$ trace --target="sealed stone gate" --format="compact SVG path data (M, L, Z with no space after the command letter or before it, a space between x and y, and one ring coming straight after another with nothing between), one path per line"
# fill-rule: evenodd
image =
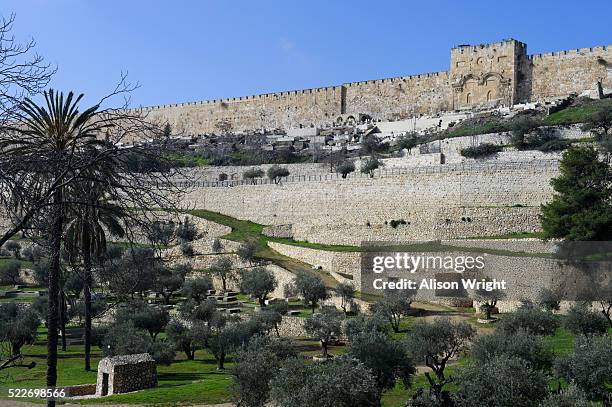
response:
M119 393L123 393L156 387L157 385L156 363L148 353L140 354L126 355L111 357L107 357L100 360L98 368L96 391L96 396L105 396Z

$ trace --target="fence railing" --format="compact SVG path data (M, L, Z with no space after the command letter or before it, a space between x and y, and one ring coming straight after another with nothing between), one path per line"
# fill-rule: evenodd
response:
M347 175L345 179L380 178L405 175L434 174L460 172L474 172L511 170L518 169L536 169L557 168L559 160L535 160L527 162L507 162L485 163L462 163L444 164L428 166L418 166L383 168L375 170L372 177L368 174L364 174L360 172L354 172ZM197 188L249 186L268 185L276 183L268 178L253 178L255 179L249 180L201 181L180 180L174 181L174 185L181 188ZM342 179L342 175L338 173L331 173L327 174L291 175L282 178L279 184L303 182L321 182Z

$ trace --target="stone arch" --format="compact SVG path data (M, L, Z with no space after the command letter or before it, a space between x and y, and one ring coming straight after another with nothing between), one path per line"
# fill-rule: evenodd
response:
M489 90L487 93L486 98L487 102L491 101L492 99L492 90Z
M468 105L472 103L473 102L472 97L472 93L468 92L466 95L466 104L468 104Z

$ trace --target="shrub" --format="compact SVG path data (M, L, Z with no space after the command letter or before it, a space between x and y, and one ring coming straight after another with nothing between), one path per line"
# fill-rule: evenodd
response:
M550 394L538 407L591 407L594 405L589 402L586 393L579 388L579 387L572 383L566 388L557 393Z
M550 152L559 151L567 149L571 145L570 141L566 140L558 139L554 139L556 140L551 140L544 143L537 148L539 150L543 152Z
M0 265L0 282L6 284L10 284L15 285L21 282L20 274L21 266L19 262L15 260L12 260Z
M348 160L344 161L338 165L336 169L338 173L342 174L342 178L347 178L347 175L355 171L355 165L352 161Z
M406 225L407 223L404 219L400 219L398 220L393 220L389 221L389 225L393 228L395 229L396 228L400 225Z
M475 363L461 369L455 377L458 384L457 397L461 406L479 407L502 406L532 406L545 397L547 392L547 378L543 372L534 369L526 362L519 358L505 355L494 358L483 363Z
M503 150L502 146L489 143L483 143L477 146L474 146L461 149L460 154L467 158L476 158L474 159L488 157L497 153Z
M541 337L536 336L521 330L513 334L509 335L502 331L496 331L494 334L478 336L472 345L471 354L474 359L477 363L484 363L499 356L505 355L518 357L526 361L532 367L536 369L542 369L551 365L552 361L552 354L546 347Z
M606 333L608 327L608 323L606 318L600 313L590 309L585 304L574 304L569 310L563 324L567 329L576 334L581 334L585 336L589 336Z
M282 167L278 165L273 165L268 169L267 174L268 178L276 184L280 183L282 178L290 175L290 173L287 167Z
M187 257L193 257L195 254L192 243L187 242L183 242L182 244L181 242L180 249L182 254Z
M190 242L196 239L198 235L198 231L196 226L192 219L188 216L181 222L180 222L176 231L176 237L183 242Z
M213 252L218 253L222 251L223 250L223 246L220 240L221 239L216 238L213 240L212 247Z
M19 242L13 240L9 240L4 244L4 248L9 252L17 259L20 259L21 245Z
M608 392L607 387L612 376L612 337L608 336L589 337L579 337L574 344L574 350L571 354L556 360L554 364L555 370L558 374L569 382L573 382L591 397L594 398L603 396Z
M256 182L256 178L260 178L264 176L264 172L262 169L258 168L251 168L253 169L246 170L243 174L243 179L246 180L250 180L254 185Z
M513 312L508 314L498 322L497 329L507 334L513 334L521 330L528 332L535 335L551 335L559 325L558 320L552 314L536 308L521 308Z
M218 180L221 182L223 182L227 180L228 178L228 174L224 173L220 173L218 177Z

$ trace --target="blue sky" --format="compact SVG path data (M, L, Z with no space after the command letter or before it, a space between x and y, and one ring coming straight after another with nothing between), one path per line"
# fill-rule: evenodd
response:
M122 72L127 70L132 81L138 81L141 86L132 96L133 105L155 105L332 85L347 82L437 71L448 69L450 47L460 44L493 42L512 37L527 43L529 54L599 45L612 45L612 26L603 19L612 16L612 1L521 1L503 2L503 8L495 1L360 1L309 0L305 1L173 1L107 0L103 1L51 0L0 0L0 15L16 13L15 34L19 39L36 38L37 51L59 67L51 85L57 89L84 92L89 100L95 100L111 90Z

